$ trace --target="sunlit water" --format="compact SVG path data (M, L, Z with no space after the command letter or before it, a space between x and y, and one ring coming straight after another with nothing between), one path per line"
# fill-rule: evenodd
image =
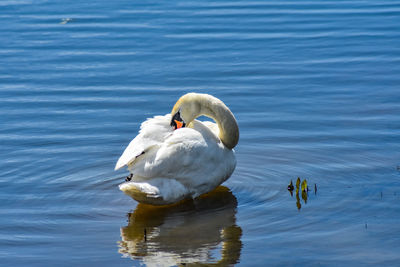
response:
M0 2L0 189L0 263L6 266L80 266L93 264L110 266L169 265L200 263L251 266L280 265L394 265L400 262L400 118L400 1L179 1L46 1L12 0ZM113 172L114 165L124 148L136 134L142 121L151 116L168 113L179 96L190 91L214 94L231 108L239 123L241 138L236 150L238 165L232 177L217 191L198 199L167 208L155 208L139 204L117 189L128 172ZM307 179L310 190L306 197L287 191L287 185L298 178Z

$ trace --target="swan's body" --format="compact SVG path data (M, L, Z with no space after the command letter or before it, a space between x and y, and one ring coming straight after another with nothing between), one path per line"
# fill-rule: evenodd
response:
M172 113L164 116L157 116L142 123L140 132L130 143L116 164L116 170L126 165L132 174L131 181L121 184L120 189L138 201L151 204L170 204L190 197L194 198L212 190L229 178L236 166L236 162L233 148L237 143L239 136L238 128L234 116L223 102L209 95L190 93L180 98L173 108ZM199 121L194 119L202 115L212 117L217 123ZM188 126L180 128L176 124L183 126ZM175 130L171 125L176 125Z

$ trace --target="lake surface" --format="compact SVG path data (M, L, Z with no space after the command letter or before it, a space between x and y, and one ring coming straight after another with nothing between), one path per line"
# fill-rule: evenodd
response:
M0 2L0 189L0 263L5 266L139 266L168 266L200 263L224 266L314 265L396 265L400 259L400 1L224 1L88 1L84 4L73 1L10 0ZM127 171L113 171L116 161L146 118L169 113L176 100L183 94L191 91L211 94L223 100L231 109L238 120L241 136L236 150L237 167L230 179L214 192L195 200L171 207L158 208L141 205L118 190L118 185L124 181ZM291 195L287 187L292 179L295 184L297 177L307 179L310 192Z

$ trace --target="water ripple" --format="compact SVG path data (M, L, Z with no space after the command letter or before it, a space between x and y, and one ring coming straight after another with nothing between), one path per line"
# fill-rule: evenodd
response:
M282 265L304 264L335 265L395 265L398 261L399 239L392 234L399 231L399 163L400 97L398 92L400 51L398 26L400 7L398 1L318 1L156 1L137 3L126 1L80 2L42 1L1 1L0 28L1 83L0 98L0 184L1 188L0 253L1 262L6 265L56 265L63 261L70 265L97 264L114 265L130 258L133 265L169 262L173 265L184 263L217 263L262 266L267 262ZM241 133L240 141L236 149L237 167L222 193L176 207L155 210L142 207L118 190L127 172L113 172L114 165L125 146L137 134L141 122L151 116L168 113L178 97L190 91L212 94L222 99L237 117ZM310 188L307 199L287 191L287 185L298 178L308 181ZM148 228L148 242L144 241L143 227ZM175 242L177 234L190 243Z

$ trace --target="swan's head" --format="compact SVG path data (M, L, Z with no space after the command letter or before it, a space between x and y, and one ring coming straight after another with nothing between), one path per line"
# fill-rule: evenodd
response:
M170 125L175 129L175 130L186 126L186 124L184 120L182 118L180 112L180 110L177 111L172 117Z
M188 93L180 98L176 103L173 108L171 114L172 117L170 125L176 129L187 126L191 122L197 117L198 117L201 109L201 106L199 102L199 94L193 93Z

